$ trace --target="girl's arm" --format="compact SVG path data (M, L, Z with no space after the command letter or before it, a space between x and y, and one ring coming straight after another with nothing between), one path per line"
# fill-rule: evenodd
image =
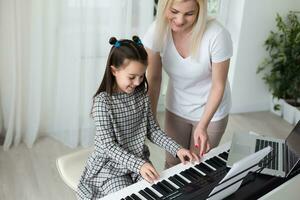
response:
M147 48L146 49L146 50L148 54L148 65L146 75L149 85L148 93L150 97L151 101L151 107L153 115L156 116L156 113L158 101L160 93L161 84L162 78L162 65L161 58L159 52L155 52Z
M95 101L92 111L92 116L94 120L96 126L95 147L95 151L99 153L104 150L106 155L116 162L124 166L128 169L134 172L139 173L142 165L146 163L144 160L130 153L122 148L116 141L111 120L109 116L109 112L108 105L103 99L97 98Z
M221 102L224 92L227 80L227 76L228 72L230 59L229 59L219 63L212 63L212 84L206 105L202 116L194 132L194 136L195 146L200 148L199 152L200 156L201 156L210 149L210 145L208 140L207 129L208 126L211 120L219 106Z
M178 150L182 147L178 144L172 139L165 134L161 129L154 118L154 117L150 108L150 102L149 98L147 98L146 103L148 107L148 111L147 115L148 119L147 130L147 138L152 142L156 144L172 154L175 157L178 151Z

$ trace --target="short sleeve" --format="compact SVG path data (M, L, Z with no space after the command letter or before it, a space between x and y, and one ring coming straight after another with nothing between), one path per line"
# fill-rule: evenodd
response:
M232 56L233 52L232 42L230 34L226 29L222 27L222 28L218 33L214 39L212 40L210 48L211 52L211 58L212 62L216 63L224 61L228 59Z
M147 48L150 49L155 52L159 52L159 48L156 46L154 41L155 35L156 21L152 21L154 22L152 23L143 37L142 40L143 45Z

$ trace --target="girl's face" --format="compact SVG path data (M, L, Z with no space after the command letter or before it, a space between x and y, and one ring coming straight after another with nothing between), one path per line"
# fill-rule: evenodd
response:
M188 0L186 1L176 1L171 5L169 9L167 9L165 15L169 23L169 25L172 31L180 33L185 32L189 32L196 21L199 9L195 0Z
M133 92L137 86L139 86L142 82L143 81L146 70L146 66L143 64L137 61L125 59L123 65L118 68L111 66L112 73L115 77L117 85L117 92L124 92L129 94Z

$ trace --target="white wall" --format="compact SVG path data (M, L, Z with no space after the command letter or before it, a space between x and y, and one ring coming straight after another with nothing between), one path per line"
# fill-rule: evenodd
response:
M232 90L232 113L257 111L269 109L269 105L270 93L261 78L262 75L257 75L256 72L257 67L267 54L263 46L265 40L269 34L270 30L275 30L275 21L276 13L278 13L282 16L286 15L291 10L300 10L300 0L230 0L226 25L231 33L234 46L234 54L231 60L229 75L229 80Z

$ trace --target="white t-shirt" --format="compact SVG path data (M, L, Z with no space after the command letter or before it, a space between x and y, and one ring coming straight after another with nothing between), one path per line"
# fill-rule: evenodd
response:
M201 42L197 60L190 57L184 58L179 54L174 44L172 36L170 31L167 35L166 41L161 51L155 45L154 41L155 25L155 21L151 24L142 41L144 46L156 52L160 52L163 67L169 77L166 99L166 109L175 114L189 120L195 121L199 121L202 115L210 92L212 81L212 62L216 63L224 61L228 59L232 56L232 42L229 32L220 24L215 20L208 22L208 23ZM212 121L220 120L228 114L231 107L231 96L229 83L227 81L222 101L212 119Z

